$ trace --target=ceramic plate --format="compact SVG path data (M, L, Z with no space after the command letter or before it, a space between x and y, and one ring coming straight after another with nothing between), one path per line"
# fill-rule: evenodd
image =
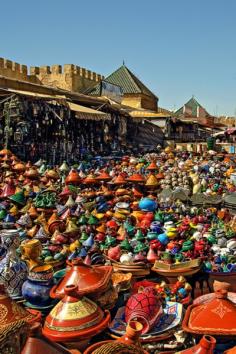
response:
M166 306L164 309L164 313L157 325L150 332L146 334L141 336L143 338L148 337L152 335L157 335L167 331L179 325L182 319L183 308L182 304L175 302L167 302ZM111 323L109 327L110 331L115 334L119 336L124 335L126 331L125 312L125 307L121 307L117 312L115 317Z

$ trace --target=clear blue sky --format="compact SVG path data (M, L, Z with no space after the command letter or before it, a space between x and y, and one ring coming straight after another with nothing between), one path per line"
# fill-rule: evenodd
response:
M0 40L0 56L28 65L46 65L71 63L79 65L107 76L121 65L124 58L127 66L155 93L159 96L159 105L168 109L180 108L193 94L211 114L218 114L236 115L236 0L230 0L103 0L66 0L24 0L18 1L1 1Z

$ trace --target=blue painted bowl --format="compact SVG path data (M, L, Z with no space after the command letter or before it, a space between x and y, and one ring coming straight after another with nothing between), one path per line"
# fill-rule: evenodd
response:
M139 203L139 208L144 211L152 212L156 210L157 206L156 200L155 202L153 199L147 198L142 198Z

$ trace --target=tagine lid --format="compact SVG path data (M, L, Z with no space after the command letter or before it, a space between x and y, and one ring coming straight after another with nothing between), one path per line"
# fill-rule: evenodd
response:
M84 295L93 293L100 292L106 289L111 278L113 267L111 266L91 266L84 264L80 258L77 258L72 261L71 267L60 282L51 289L50 294L51 298L62 298L65 294L65 289L67 285L75 284L78 288L79 295Z
M145 185L148 186L156 186L158 185L158 181L156 177L154 176L156 175L150 174L148 177Z
M19 320L23 320L28 323L30 324L41 320L41 315L39 311L33 310L28 311L23 307L22 307L8 296L5 291L4 285L0 283L0 331L3 326L8 326L19 321Z
M150 162L150 163L146 169L146 170L153 171L157 170L158 168L155 162L154 161Z
M91 300L83 296L77 295L80 291L76 285L70 284L65 287L65 295L61 301L54 307L46 318L43 330L43 334L50 339L58 341L65 341L78 340L82 338L88 338L93 336L102 330L107 326L110 319L110 315L109 312L103 313L99 306Z
M136 173L132 175L127 179L127 181L141 183L145 182L145 178L140 174L138 173Z
M101 181L108 181L112 179L112 177L105 171L101 171L97 177L96 176L96 180Z
M207 303L201 304L194 304L189 306L186 312L182 325L184 330L191 333L201 334L236 336L236 309L235 304L227 297L228 293L226 289L220 289L215 292L215 295L213 299Z
M93 184L97 183L97 181L96 177L92 174L88 174L83 180L83 184Z
M121 185L126 183L126 181L123 175L121 174L120 174L114 178L112 182L113 182L113 184L117 185Z

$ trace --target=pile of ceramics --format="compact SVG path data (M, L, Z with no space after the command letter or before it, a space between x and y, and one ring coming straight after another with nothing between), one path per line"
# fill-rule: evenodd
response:
M6 307L2 301L7 301L9 310L16 314L21 310L22 316L11 316L12 328L6 321L8 311L2 310L3 322L7 332L18 324L24 334L30 324L32 334L27 340L28 346L35 339L62 352L84 351L88 353L100 353L100 347L107 346L113 351L144 353L177 352L196 344L187 333L195 334L198 341L200 334L210 334L199 342L211 354L215 345L224 345L225 338L233 337L236 331L232 324L232 331L223 324L207 328L208 323L195 324L193 319L198 318L198 310L193 302L194 279L203 279L209 283L209 297L197 299L198 305L213 302L211 310L207 309L204 313L212 313L222 320L231 318L236 295L228 290L236 291L236 221L233 196L236 191L236 167L231 156L212 153L205 156L199 156L166 148L161 154L149 154L141 157L125 156L119 159L84 161L70 169L65 161L60 167L49 167L42 161L25 164L9 151L4 149L0 153L0 282L1 286L0 307ZM213 283L216 279L224 284L214 292ZM115 338L100 342L106 335ZM102 332L98 339L91 339ZM227 340L233 348L234 343ZM129 351L123 347L129 345Z

